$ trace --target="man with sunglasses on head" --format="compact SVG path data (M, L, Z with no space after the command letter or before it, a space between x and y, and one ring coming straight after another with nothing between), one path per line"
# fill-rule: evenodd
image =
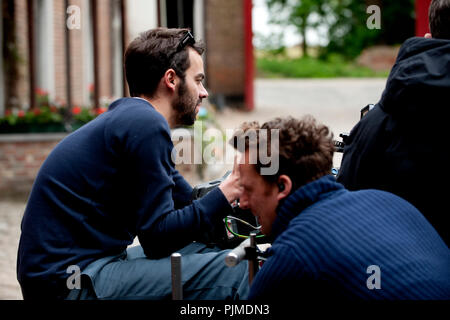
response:
M113 102L105 113L65 138L54 149L41 167L32 190L23 219L17 266L18 279L25 299L166 299L172 297L170 253L181 252L183 295L185 299L237 299L246 297L248 290L246 264L230 269L223 262L227 252L212 248L195 241L201 234L210 229L229 212L231 203L241 194L236 170L218 187L200 199L191 202L192 188L176 170L172 158L173 147L170 130L180 125L193 125L202 100L209 96L203 85L204 73L202 56L205 45L196 41L188 29L157 28L143 33L129 44L125 54L125 70L131 98L123 98ZM129 248L136 236L140 245Z

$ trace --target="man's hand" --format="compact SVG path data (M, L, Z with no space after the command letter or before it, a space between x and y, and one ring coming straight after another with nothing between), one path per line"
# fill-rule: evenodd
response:
M235 156L233 169L231 173L219 186L219 188L222 192L230 204L239 198L242 192L242 188L240 184L239 177L240 179L239 172L239 171L237 163L237 156Z

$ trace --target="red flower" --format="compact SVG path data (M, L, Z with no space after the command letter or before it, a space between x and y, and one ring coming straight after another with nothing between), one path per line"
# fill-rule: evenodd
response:
M11 110L6 110L5 112L5 116L10 116L12 114Z
M50 110L52 113L56 113L58 110L56 106L50 106Z
M21 118L25 116L25 111L21 110L19 110L17 115L18 115L19 118Z
M48 95L48 91L45 90L40 88L36 88L36 94L40 96L44 96Z
M39 116L37 115L41 114L41 110L39 109L34 109L32 110L34 114L34 115Z
M95 111L97 115L99 115L107 111L107 108L103 107L99 107L101 108L97 108Z
M81 113L82 109L80 107L76 106L72 108L72 114L77 115Z

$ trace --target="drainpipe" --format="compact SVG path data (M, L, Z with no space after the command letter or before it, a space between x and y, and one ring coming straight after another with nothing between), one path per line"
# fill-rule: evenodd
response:
M27 0L27 15L28 41L29 53L28 57L29 61L29 78L30 108L32 109L36 107L36 97L35 93L36 83L36 75L35 70L36 66L35 61L35 40L34 27L33 29L34 23L34 0Z
M124 66L124 55L126 50L127 42L127 23L126 14L127 16L126 5L125 0L120 0L121 24L121 30L122 52L122 84L123 96L125 97L129 96L128 88L126 80L126 76Z
M71 114L70 111L72 107L72 92L71 69L71 63L70 40L70 35L69 31L70 31L66 25L66 22L69 16L68 15L67 10L69 6L69 1L65 0L65 8L64 8L66 15L65 13L64 18L65 40L65 49L66 71L66 91L67 107L68 113L67 118Z
M91 0L92 16L93 43L93 51L94 57L93 61L94 67L94 108L97 110L99 107L99 88L100 84L99 77L99 61L98 57L99 53L98 40L98 18L97 14L98 10L97 11L98 5L97 0Z
M254 108L254 60L252 38L253 40L252 23L252 0L244 0L243 3L244 24L245 60L245 91L244 95L245 103L245 107L247 111L252 111Z

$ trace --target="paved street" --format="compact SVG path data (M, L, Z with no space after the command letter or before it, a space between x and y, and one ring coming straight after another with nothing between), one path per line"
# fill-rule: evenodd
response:
M385 79L305 79L299 80L283 79L271 80L261 79L255 81L255 110L249 113L239 112L227 109L219 116L220 124L225 128L234 128L242 120L253 120L264 121L279 116L287 116L300 117L306 114L311 114L321 122L329 126L336 136L343 132L349 131L358 120L360 109L370 103L376 103L380 98L385 85Z
M256 120L262 122L278 116L289 116L300 117L306 114L310 114L314 116L321 122L329 126L337 138L341 132L348 132L358 120L360 109L369 103L374 103L378 101L384 88L385 79L333 79L327 80L309 79L307 80L256 80L255 85L255 101L256 107L253 112L244 112L228 109L217 115L217 120L223 129L230 129L235 128L244 121L251 121ZM25 205L24 201L2 201L0 205L0 299L21 299L20 289L16 280L15 271L17 248L20 231L20 223ZM334 166L338 166L340 159L339 155L336 155Z
M24 202L20 201L4 201L0 203L0 300L7 299L20 299L22 298L19 286L17 282L15 273L17 249L18 243L21 217L22 217L25 206Z
M278 79L274 80L260 79L255 81L255 110L251 112L240 112L228 109L218 115L218 121L224 130L238 127L243 121L259 121L261 124L265 121L278 117L292 116L298 118L308 114L312 115L320 122L328 126L334 134L334 138L339 138L339 133L348 132L358 122L360 115L360 109L370 103L376 103L380 98L385 86L386 79L346 79ZM335 154L334 165L338 168L341 158L341 154Z

